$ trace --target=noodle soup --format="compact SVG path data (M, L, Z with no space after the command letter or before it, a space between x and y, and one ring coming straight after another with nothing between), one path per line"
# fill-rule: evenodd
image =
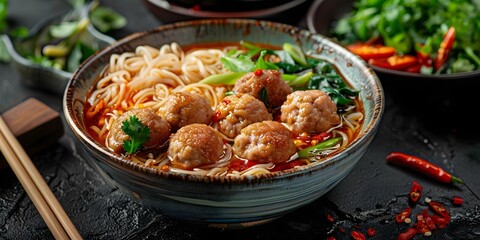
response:
M173 42L157 48L146 45L136 47L135 51L112 55L109 63L87 96L84 113L85 125L93 138L113 152L139 164L154 168L159 171L214 176L248 176L286 170L321 161L345 148L356 138L363 123L364 110L357 91L347 83L332 64L306 55L295 45L272 46L248 42L230 43L219 43L185 46Z

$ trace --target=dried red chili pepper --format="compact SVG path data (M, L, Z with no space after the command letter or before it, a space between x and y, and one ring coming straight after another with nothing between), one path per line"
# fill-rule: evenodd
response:
M327 216L328 221L333 222L331 223L335 222L335 220L329 213Z
M438 215L443 218L448 219L450 219L450 215L448 211L443 204L433 201L431 201L428 203L430 208Z
M462 199L464 198L458 197L454 197L453 200L453 204L459 206L459 205L463 205L464 200Z
M414 181L413 181L411 189L409 194L409 198L412 203L417 203L421 196L422 192L422 187L418 182Z
M366 240L366 239L365 235L357 231L353 231L352 230L351 235L355 240Z
M412 209L409 207L405 209L401 212L396 215L395 220L398 223L403 223L407 217L408 218L410 216Z
M370 238L371 237L376 235L376 230L373 228L368 228L367 230L367 234Z
M447 183L464 183L461 179L452 175L444 170L438 166L421 158L403 153L397 152L391 152L386 158L388 163L394 164L407 167L429 176L439 181Z
M416 233L417 233L417 229L415 228L410 228L408 229L404 232L398 235L397 240L407 240L413 238Z

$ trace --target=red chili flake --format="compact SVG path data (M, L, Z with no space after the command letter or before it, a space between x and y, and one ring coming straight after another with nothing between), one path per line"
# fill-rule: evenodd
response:
M212 121L214 122L218 122L219 121L223 118L221 113L220 111L216 111L213 115L212 117Z
M403 223L407 217L408 218L410 216L412 209L409 207L403 210L403 211L396 215L395 220L398 223Z
M366 240L366 239L365 235L357 231L353 231L352 230L351 235L355 240Z
M414 181L413 181L411 189L409 194L409 198L412 203L417 203L421 196L422 192L422 187L418 182Z
M432 215L431 218L435 224L438 229L442 229L446 228L446 227L448 224L450 220L450 218L446 219L436 215Z
M227 105L232 101L228 99L223 98L225 99L222 100L222 104L223 102L226 106Z
M368 228L367 230L367 234L369 237L373 237L372 236L376 235L376 230L373 228Z
M333 135L330 133L326 132L322 132L322 133L312 136L311 139L315 140L324 141L326 139L331 137Z
M195 4L194 7L193 5L191 9L196 12L197 12L201 10L201 6L199 4Z
M253 72L255 76L260 77L258 76L262 76L263 72L263 70L262 69L258 69Z
M464 198L458 197L454 197L453 200L453 204L458 206L463 205L464 200L462 199Z
M426 224L429 228L431 230L435 230L437 228L434 222L431 217L432 216L428 213L428 209L424 209L423 213L423 217Z
M328 240L336 240L336 238L332 236L329 236L325 239Z
M417 229L415 228L410 228L408 229L404 232L400 234L399 235L397 239L398 240L407 240L413 238L416 233L417 233Z
M441 217L446 218L450 218L450 215L448 211L444 206L444 205L438 202L432 201L431 201L428 203L430 208L438 215Z
M345 231L345 229L344 228L339 226L338 229L340 232L344 233Z
M415 223L415 227L417 230L417 232L424 234L424 233L429 232L430 232L430 229L426 223L424 218L423 214L419 214L415 217L417 217L417 222Z
M327 216L328 221L333 222L331 223L335 222L335 220L329 213Z

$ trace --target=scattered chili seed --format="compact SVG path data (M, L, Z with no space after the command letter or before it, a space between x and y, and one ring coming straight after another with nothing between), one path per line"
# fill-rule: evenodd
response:
M431 199L427 197L426 196L425 201L426 203L430 203L431 201Z
M405 223L410 224L412 222L411 218L405 218L404 221Z
M458 206L463 205L464 200L462 199L464 198L458 197L454 197L453 200L453 204Z
M430 231L427 232L426 233L425 231L424 236L428 237L432 235L432 232Z

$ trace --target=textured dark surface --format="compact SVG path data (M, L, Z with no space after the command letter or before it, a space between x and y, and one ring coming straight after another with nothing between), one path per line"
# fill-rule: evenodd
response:
M207 228L176 221L156 213L133 201L116 188L109 185L77 155L77 145L69 129L64 126L66 133L57 144L32 158L78 229L85 239L310 239L324 239L328 236L334 236L338 239L351 239L350 232L356 230L365 233L367 228L374 227L378 234L367 239L395 239L398 234L408 228L407 224L399 225L393 221L394 215L408 206L407 194L414 179L423 185L424 193L420 203L413 208L414 215L427 207L422 200L427 196L445 204L452 214L452 220L447 229L435 231L430 239L480 239L480 187L480 140L475 113L479 103L474 93L480 84L451 82L444 84L430 82L425 84L404 82L400 80L381 78L386 93L386 111L379 131L371 146L355 168L343 181L327 194L316 201L273 222L257 227L239 230L223 230ZM52 235L11 170L0 170L0 239L53 239ZM0 113L31 97L35 97L60 112L62 96L24 87L19 82L19 75L7 65L0 63ZM386 164L385 157L392 151L401 151L426 158L465 180L467 185L445 185L407 170ZM9 19L12 24L30 27L44 17L68 8L66 1L54 0L21 0L9 2ZM111 0L101 2L120 12L128 18L128 27L112 34L117 38L132 32L149 29L161 24L144 7L140 1L120 1ZM453 206L451 200L455 195L465 199L464 206ZM333 225L327 218L327 214L337 219ZM300 19L298 25L304 27L304 22ZM417 235L415 239L421 239L422 235Z

